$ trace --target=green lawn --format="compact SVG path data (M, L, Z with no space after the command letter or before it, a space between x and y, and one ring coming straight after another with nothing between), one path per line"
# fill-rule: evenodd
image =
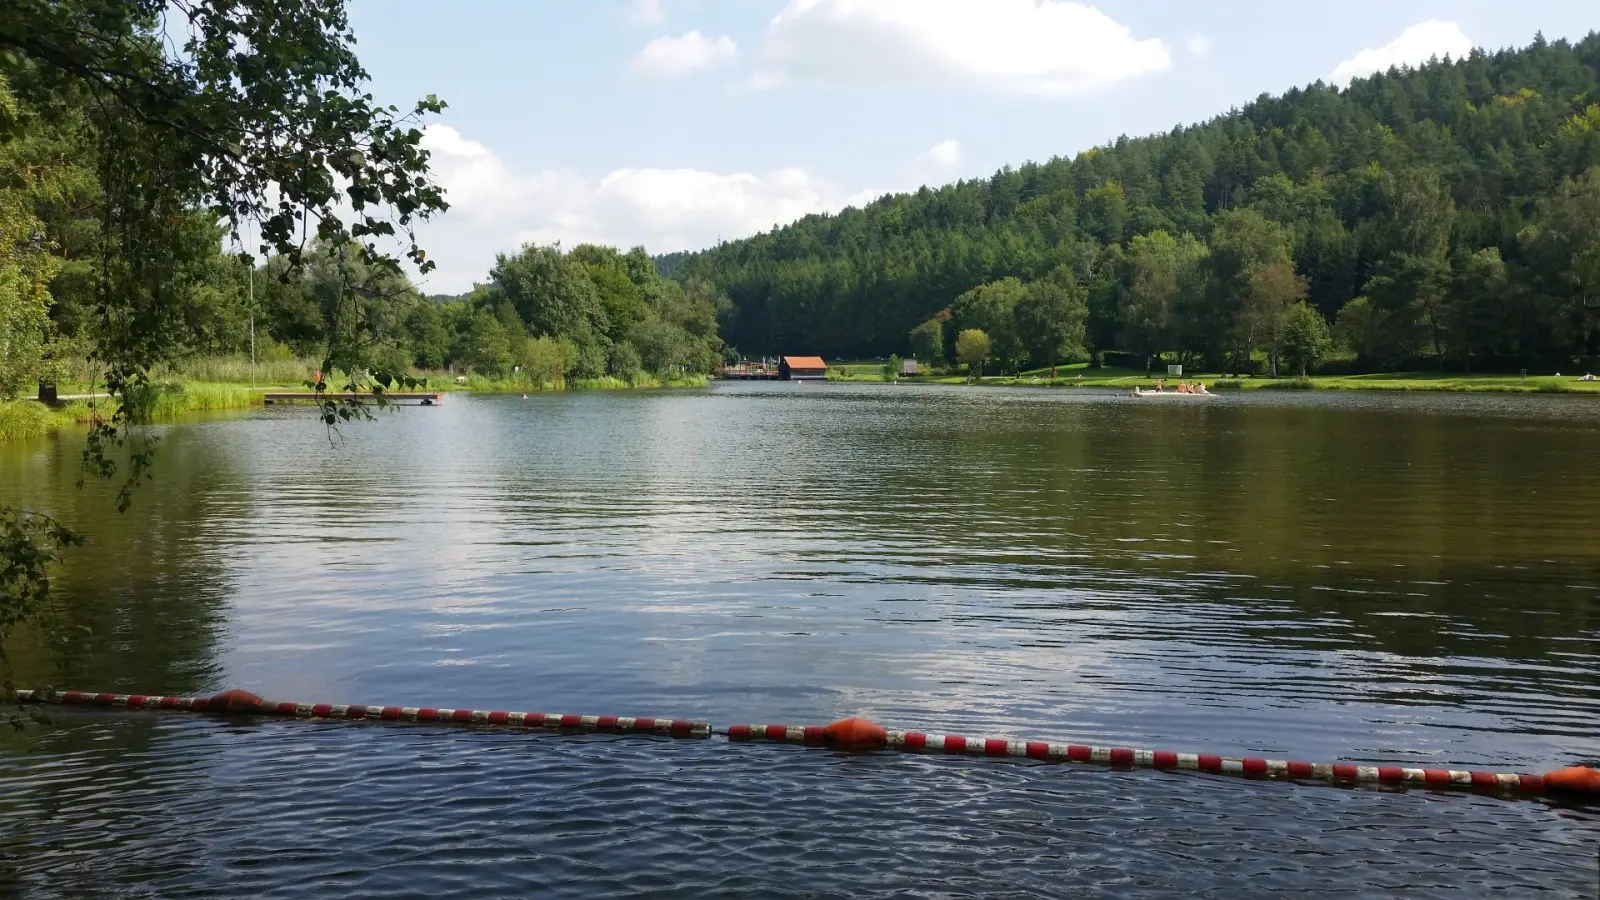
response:
M136 397L148 422L170 421L190 414L261 407L264 393L306 391L305 382L316 373L315 361L286 358L259 361L252 367L248 357L202 357L160 367L152 373L150 384ZM447 372L425 372L418 375L428 383L418 390L514 393L556 390L704 387L709 381L704 375L689 375L665 379L645 374L630 382L608 376L597 379L564 379L560 383L536 385L519 376L503 379L474 375L461 382ZM107 397L70 401L53 409L30 399L0 401L0 441L42 436L55 429L88 424L96 413L108 417L115 408ZM62 396L104 394L104 384L90 381L88 371L57 385ZM341 383L332 379L330 388L337 389Z
M1222 389L1310 389L1522 393L1600 393L1600 381L1585 382L1577 375L1542 375L1523 378L1515 374L1484 374L1404 372L1357 375L1268 378L1255 376L1228 380L1215 373L1190 374L1166 379L1169 385L1179 381L1199 381L1212 386L1223 380ZM1086 363L1059 366L1054 380L1047 369L1037 369L1010 376L984 375L982 385L1002 385L1113 388L1152 387L1161 375L1159 370L1148 376L1141 370L1104 367L1095 370ZM865 362L830 368L830 380L871 382L882 381L881 364L870 370ZM907 377L899 380L910 383L965 384L971 380L963 373Z

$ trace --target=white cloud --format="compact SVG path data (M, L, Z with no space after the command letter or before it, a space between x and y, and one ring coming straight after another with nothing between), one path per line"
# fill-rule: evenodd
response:
M950 138L936 144L914 157L909 167L909 171L914 181L919 184L943 182L964 159L964 152L959 142Z
M650 42L626 65L630 74L646 76L672 76L736 65L740 55L736 43L726 34L711 39L695 31L690 31L680 37L663 36Z
M436 124L426 127L424 140L436 180L446 189L451 210L419 230L419 239L438 267L423 285L427 292L460 292L485 279L496 253L514 251L524 243L605 243L625 248L642 244L653 253L708 247L720 239L732 240L787 223L810 213L829 212L875 200L883 190L842 191L803 168L787 168L761 175L747 172L717 173L685 168L623 168L598 176L565 169L520 173L481 142L470 140L448 125Z
M1447 55L1456 60L1470 53L1475 45L1464 33L1458 23L1435 20L1429 20L1407 28L1393 41L1381 47L1363 49L1353 57L1340 63L1328 77L1332 83L1343 85L1354 79L1387 70L1392 66L1419 66L1435 56L1442 58Z
M654 26L662 24L666 18L666 13L662 4L662 0L632 0L628 12L629 21L635 25Z
M1159 39L1135 39L1130 29L1090 5L1059 0L792 0L770 21L750 86L760 89L803 81L850 86L960 85L1014 93L1056 96L1087 92L1172 66L1172 55Z
M920 160L929 165L947 169L959 164L963 157L963 153L958 141L952 139L943 141L930 148L921 155Z
M1209 36L1202 34L1195 34L1188 37L1185 41L1185 49L1191 57L1198 59L1204 59L1209 57L1213 48L1213 42Z

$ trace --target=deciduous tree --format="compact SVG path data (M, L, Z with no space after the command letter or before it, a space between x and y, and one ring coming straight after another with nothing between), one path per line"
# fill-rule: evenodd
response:
M1057 363L1064 357L1084 354L1085 321L1088 313L1083 289L1070 269L1064 266L1058 268L1045 278L1029 284L1025 295L1017 303L1014 310L1015 327L1036 365L1050 367L1050 377L1055 378Z
M981 377L983 364L989 358L991 350L991 341L989 335L980 329L970 328L958 333L955 345L957 359L967 366L969 379Z

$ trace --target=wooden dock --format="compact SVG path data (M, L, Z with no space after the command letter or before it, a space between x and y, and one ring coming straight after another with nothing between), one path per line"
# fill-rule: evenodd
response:
M302 401L351 400L366 403L376 403L375 397L368 393L350 393L329 391L319 395L313 392L270 392L264 394L264 401L266 405ZM390 404L407 405L432 406L440 404L444 398L444 393L402 392L404 393L385 393L385 398Z
M724 367L718 374L724 379L733 380L779 380L780 375L777 367L753 363L743 363L736 365Z

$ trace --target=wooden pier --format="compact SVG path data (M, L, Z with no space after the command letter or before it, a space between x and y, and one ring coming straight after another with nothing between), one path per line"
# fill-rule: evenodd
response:
M726 367L719 373L722 378L732 380L779 380L780 376L776 366L769 367L758 364L744 364Z
M785 381L826 380L827 365L822 358L814 356L781 356L775 363L746 361L722 367L716 373L719 377L730 380L780 380Z
M322 394L311 392L270 392L264 394L264 401L266 405L302 401L349 400L366 403L376 403L376 399L369 393L353 393L328 391ZM403 393L386 393L384 396L388 403L402 405L436 406L444 400L444 393L435 393L405 392Z

